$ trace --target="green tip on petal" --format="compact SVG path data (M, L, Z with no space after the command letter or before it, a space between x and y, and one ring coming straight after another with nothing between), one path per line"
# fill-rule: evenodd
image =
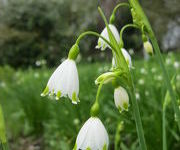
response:
M59 90L56 95L56 100L59 100L61 96L61 92Z
M122 113L122 109L119 105L118 109L120 113Z
M92 149L88 147L87 149L86 147L86 150L90 150Z
M76 92L73 92L72 97L72 102L73 104L77 104L78 99L76 95Z
M54 89L50 92L49 96L54 96L55 92L54 94Z
M98 46L101 47L101 43L102 42L98 41Z
M41 96L43 96L43 97L47 95L49 92L49 87L47 85L46 87L42 93L41 92Z
M123 106L124 110L128 111L128 103L124 102L126 103L123 103Z
M107 150L107 146L106 143L103 147L103 150Z

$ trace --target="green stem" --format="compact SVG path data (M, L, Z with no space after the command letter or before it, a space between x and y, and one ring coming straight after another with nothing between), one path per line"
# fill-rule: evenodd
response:
M96 96L96 101L94 102L99 102L99 96L103 85L105 78L100 84L98 88L98 90Z
M163 105L163 110L162 114L163 112L162 117L162 128L163 132L162 132L163 146L163 150L167 150L167 145L166 132L166 105Z
M136 128L137 132L140 145L140 149L143 150L147 150L147 148L145 140L143 128L140 114L139 109L139 108L136 98L135 93L135 89L133 81L133 73L130 69L131 77L131 89L129 89L129 91L132 103L134 118L135 118Z
M115 49L113 45L106 39L102 36L96 32L91 31L87 31L85 32L84 32L81 34L80 35L76 41L76 44L80 45L79 44L81 39L87 35L93 35L102 39L113 49Z
M115 22L115 15L117 11L120 7L127 6L125 7L130 7L128 3L119 3L118 6L117 4L115 8L114 8L109 21L111 25L112 24Z
M124 47L123 36L123 34L124 30L130 27L137 28L138 30L139 27L137 25L133 24L128 24L124 26L123 27L120 32L120 41L121 47Z
M117 4L113 10L113 14L116 14L117 11L120 7L125 6L130 7L129 4L124 2L125 3L119 3L118 6Z
M169 76L164 64L163 59L161 54L160 49L154 34L152 30L151 36L150 34L150 39L154 48L156 55L157 55L157 59L159 63L163 73L164 81L169 92L170 96L171 97L174 110L175 113L177 117L177 121L179 129L180 132L180 111L178 106L178 102L176 101L176 97L174 92L173 89L173 88L170 81Z
M135 95L134 86L132 90L131 88L131 92L130 92L132 104L134 117L135 119L136 127L138 136L141 149L142 150L147 150L145 139L144 134L143 128L142 124L139 110L139 105L138 107L137 101Z
M114 144L115 146L115 150L119 150L119 147L118 149L120 142L121 138L120 134L123 129L123 126L124 122L122 121L118 123L116 130L115 136L115 140Z

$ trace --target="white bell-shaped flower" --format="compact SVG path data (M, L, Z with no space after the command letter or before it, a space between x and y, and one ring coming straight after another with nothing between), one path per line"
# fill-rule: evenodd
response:
M75 146L73 150L108 150L109 141L108 134L104 126L99 118L95 117L92 117L88 119L80 130L76 140L76 142Z
M77 104L78 100L79 86L79 80L78 73L75 61L72 59L67 59L59 65L59 66L54 72L51 76L49 80L45 89L41 95L42 96L46 96L47 94L54 95L55 93L57 101L60 97L66 96L64 97L68 96L72 101L72 103Z
M112 34L113 34L115 38L118 43L120 42L120 37L119 33L117 29L114 25L110 24L109 23L109 27L112 32ZM98 43L96 47L98 49L104 50L108 47L110 46L101 38L99 38L98 41ZM106 26L102 32L101 31L101 36L105 38L106 40L110 42L109 36L108 33Z
M122 87L120 86L114 90L114 101L116 106L119 110L121 113L123 110L128 111L129 103L129 97L127 91Z
M131 57L127 51L123 48L121 50L124 57L130 69L131 67L132 69L132 64ZM114 58L113 56L112 63L113 68L117 68L115 67L117 66Z
M142 44L144 45L144 49L146 52L147 53L151 55L153 54L153 48L151 43L149 42L151 41L146 41Z

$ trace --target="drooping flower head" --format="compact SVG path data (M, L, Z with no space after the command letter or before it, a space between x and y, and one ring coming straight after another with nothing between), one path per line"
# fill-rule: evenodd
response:
M132 66L132 64L131 57L127 51L123 48L121 50L124 57L127 63L127 64L129 67L130 69ZM113 68L116 68L117 64L116 66L115 58L113 56L112 63Z
M76 142L75 146L73 150L108 150L109 141L108 134L104 126L99 118L95 117L92 117L88 119L80 130L76 140Z
M113 34L115 38L118 43L120 42L120 37L119 33L117 29L114 25L110 24L109 23L109 27L112 32L112 34ZM109 45L101 38L99 38L98 41L96 48L99 49L103 50L102 51L106 49ZM101 36L105 38L106 40L110 41L107 29L107 28L106 26L102 32L101 31Z
M153 48L151 43L149 42L151 41L146 40L148 41L145 41L143 45L144 45L144 49L146 53L152 55L153 53Z
M114 101L116 106L119 110L121 113L123 110L127 111L129 106L129 97L127 91L122 87L120 86L114 90Z
M60 97L67 97L67 96L71 99L73 104L77 104L78 100L79 88L79 80L77 68L74 59L72 59L74 56L71 50L70 53L71 55L64 61L59 66L54 72L51 76L49 80L45 89L41 95L41 96L45 96L49 94L53 95L57 95L56 96L57 101Z

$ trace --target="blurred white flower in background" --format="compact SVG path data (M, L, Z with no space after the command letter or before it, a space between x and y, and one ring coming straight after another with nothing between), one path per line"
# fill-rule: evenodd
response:
M38 72L35 72L34 75L35 78L39 78L39 76L40 76Z
M120 38L119 33L117 29L114 25L110 24L109 23L109 27L112 32L112 34L113 34L115 38L118 43L120 42ZM104 50L108 47L111 47L101 38L99 38L98 41L96 48L99 49ZM106 26L102 32L101 33L102 38L103 37L108 41L110 41L108 33Z
M36 66L38 67L46 65L46 63L47 63L45 59L40 59L42 60L37 60L35 63Z
M78 125L80 122L78 118L75 118L73 121L74 125Z
M166 58L165 62L168 66L169 65L172 63L170 58Z
M155 73L157 70L154 66L151 70L152 73Z
M109 140L108 134L104 126L99 118L95 117L92 117L88 119L80 130L77 137L75 146L74 146L73 150L108 150Z
M145 68L141 68L140 71L141 74L147 74L147 72Z
M140 100L140 94L136 92L135 94L136 98L136 100Z
M162 75L158 75L156 79L159 81L162 81L163 79Z
M135 54L133 49L129 49L129 53L131 56Z
M149 96L149 91L145 91L145 96Z
M138 84L143 85L144 85L145 82L144 79L139 79L138 82Z
M0 87L5 88L6 87L6 83L3 81L1 82L0 83Z
M174 63L174 67L175 69L179 69L180 65L179 66L179 62L175 61Z

